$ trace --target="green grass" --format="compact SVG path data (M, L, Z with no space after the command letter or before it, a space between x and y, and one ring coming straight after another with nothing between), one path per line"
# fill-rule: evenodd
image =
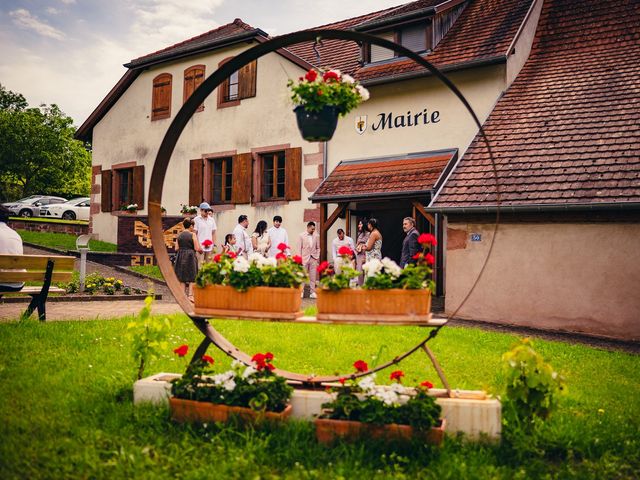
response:
M66 220L53 218L41 217L27 217L29 218L21 217L10 217L10 220L31 222L36 223L50 223L61 224L84 225L88 225L89 222L85 220Z
M128 267L133 271L143 274L147 276L162 280L165 280L158 266L146 265L144 266L134 266Z
M130 398L135 367L125 335L128 318L101 321L0 324L0 478L243 478L441 478L450 479L473 478L637 478L640 473L640 370L637 356L556 342L537 340L534 347L568 378L568 394L561 400L559 410L529 444L536 448L518 452L506 444L468 443L459 438L448 438L440 450L416 444L387 446L370 440L327 448L316 444L311 423L296 422L277 428L241 428L234 426L189 426L172 424L165 408L134 408ZM322 374L351 371L351 364L360 357L371 364L385 360L419 342L427 331L414 327L335 326L227 321L213 321L214 326L238 346L250 352L273 350L279 367L295 371ZM501 355L517 339L513 336L467 328L448 327L431 343L453 387L498 391L502 388ZM184 315L177 315L166 355L148 366L146 374L184 371L185 359L177 359L170 351L184 342L194 348L202 337ZM436 383L437 377L423 355L416 354L401 363L407 383L428 378ZM230 363L223 353L210 348L220 371Z
M77 236L69 234L44 232L35 232L18 229L17 231L24 242L45 246L62 250L76 250L76 242ZM117 252L117 245L111 243L95 240L90 240L89 245L90 251L103 252Z

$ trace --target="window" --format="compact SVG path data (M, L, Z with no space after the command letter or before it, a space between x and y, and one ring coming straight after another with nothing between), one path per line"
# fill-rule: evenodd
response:
M262 187L261 198L262 201L276 200L285 198L285 151L279 151L260 155Z
M224 204L232 202L233 184L233 164L232 157L228 157L224 158L219 158L210 160L211 164L211 171L212 177L211 181L212 191L210 197L213 201L214 204Z
M140 165L136 167L134 162L131 162L118 168L117 164L113 169L101 171L101 211L106 212L117 211L124 205L137 204L140 210L144 208L145 189L144 178L144 166Z
M129 168L125 169L120 169L116 170L117 191L117 200L116 205L119 207L125 206L133 203L133 168Z
M425 26L422 24L418 25L410 26L400 30L400 44L410 50L417 52L421 52L425 51L427 47Z
M370 62L376 62L391 59L395 57L395 52L391 50L381 47L377 45L370 45ZM393 42L395 38L394 32L388 32L377 36L385 40L391 41Z
M222 83L218 89L218 108L239 105L242 99L250 98L256 96L257 61L253 61L234 73ZM219 67L231 59L232 58L228 58L219 63Z
M205 76L205 65L196 65L189 68L185 70L184 75L183 103L187 101L187 100L204 80ZM200 105L196 111L197 112L204 110L204 105Z
M171 74L163 73L154 78L153 82L152 103L152 112L151 119L152 121L166 118L169 118L171 114L171 100L172 78Z
M427 20L420 23L400 27L392 31L378 34L375 35L383 39L397 43L415 52L425 52L431 48L431 21ZM369 45L368 50L364 49L365 63L373 63L392 59L398 56L395 51L384 48L377 45Z

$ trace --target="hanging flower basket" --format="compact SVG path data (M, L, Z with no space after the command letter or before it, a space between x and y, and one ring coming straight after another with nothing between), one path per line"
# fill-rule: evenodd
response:
M307 111L304 106L300 105L294 109L298 127L303 138L308 141L313 142L327 141L331 139L337 126L339 111L335 106L326 105L319 111Z

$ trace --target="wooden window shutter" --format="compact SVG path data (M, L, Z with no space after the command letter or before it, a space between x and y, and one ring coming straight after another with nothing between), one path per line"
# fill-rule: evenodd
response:
M102 170L101 175L101 212L112 212L112 170Z
M203 159L195 159L190 161L189 178L189 205L199 205L203 200Z
M299 200L301 199L301 192L302 149L299 147L297 148L286 149L285 154L285 199L290 201Z
M239 98L241 99L255 97L256 93L257 65L257 60L254 60L240 69L239 74Z
M183 103L187 101L187 100L204 80L205 74L205 65L196 65L189 68L185 70L184 77L183 99ZM204 109L204 105L200 105L196 111L201 111Z
M159 75L153 80L152 109L152 120L156 120L170 117L171 113L172 78L171 74L164 73Z
M132 192L133 203L137 204L139 209L144 209L145 197L144 166L137 166L133 168L133 194Z
M252 153L242 153L234 156L232 160L233 166L232 180L233 184L232 191L232 203L239 204L248 204L251 200L251 185L252 173L251 169L252 163Z

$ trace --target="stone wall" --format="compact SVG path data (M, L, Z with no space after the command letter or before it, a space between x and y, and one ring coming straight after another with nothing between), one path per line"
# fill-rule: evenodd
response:
M35 220L21 219L20 220L13 219L9 220L9 225L14 229L18 229L39 232L62 233L78 235L88 234L89 230L88 224L80 224L60 222L43 222Z

